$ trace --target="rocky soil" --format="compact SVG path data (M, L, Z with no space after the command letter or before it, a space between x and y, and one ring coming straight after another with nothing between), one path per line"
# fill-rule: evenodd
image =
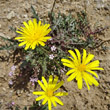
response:
M88 50L88 52L90 52L96 55L95 59L96 59L100 60L101 64L100 66L104 68L104 71L98 72L99 76L99 80L100 84L99 87L96 87L92 86L90 91L87 91L87 87L84 85L82 90L78 90L76 82L72 81L73 82L65 83L64 86L69 93L70 94L66 97L62 97L61 99L64 103L63 107L58 105L55 109L54 107L53 110L110 110L110 41L110 28L106 30L105 30L102 35L96 36L99 38L103 40L109 40L109 41L105 42L103 45L108 47L106 51L102 51L100 47L93 50ZM39 15L41 19L46 18L47 18L48 11L51 11L53 4L54 0L0 0L0 35L9 38L15 37L15 33L11 31L9 27L12 26L17 28L18 27L22 26L22 22L31 19L32 15L31 8L30 8L32 4L36 11ZM88 18L91 24L93 30L98 26L107 27L105 26L110 26L110 0L56 0L56 3L54 8L54 12L57 14L59 11L63 13L68 14L71 12L74 17L77 11L78 12L82 10L86 11L88 15ZM36 96L33 95L32 92L35 91L34 88L30 82L28 85L28 91L19 90L15 91L14 89L9 87L9 82L10 84L11 77L9 77L9 73L11 70L12 65L13 67L13 61L9 59L8 63L7 61L0 61L0 110L7 110L6 105L10 102L14 102L15 105L19 105L21 108L20 110L25 106L31 106L35 100ZM5 51L0 51L0 56L6 56L9 54ZM65 82L67 77L64 74L63 80L64 78ZM0 45L4 43L5 42L0 41Z

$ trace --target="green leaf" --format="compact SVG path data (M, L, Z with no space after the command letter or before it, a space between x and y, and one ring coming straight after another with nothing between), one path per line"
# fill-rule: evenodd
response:
M32 11L34 19L35 17L37 21L38 24L39 20L39 17L35 10L33 6L31 6Z

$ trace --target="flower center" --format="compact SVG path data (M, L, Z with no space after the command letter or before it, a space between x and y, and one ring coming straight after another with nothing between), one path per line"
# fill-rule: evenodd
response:
M86 65L82 64L78 67L78 70L82 72L83 71L86 69Z
M53 90L48 90L46 94L48 97L52 97L53 95Z

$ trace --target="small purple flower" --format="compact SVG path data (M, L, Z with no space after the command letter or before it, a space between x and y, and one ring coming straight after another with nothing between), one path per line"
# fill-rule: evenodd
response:
M49 54L49 59L53 59L55 57L52 53L50 56Z
M11 68L11 71L15 71L15 70L17 67L13 65Z
M51 38L48 40L51 41L53 39Z
M11 76L13 76L13 71L10 71L8 75Z
M32 83L32 86L34 86L34 83Z
M38 81L38 78L30 78L30 82L34 82L33 83Z
M51 51L55 51L56 49L55 45L54 47L53 45L51 48Z
M12 105L16 104L14 103L16 102L12 102Z
M13 85L13 81L11 79L9 82L9 85Z

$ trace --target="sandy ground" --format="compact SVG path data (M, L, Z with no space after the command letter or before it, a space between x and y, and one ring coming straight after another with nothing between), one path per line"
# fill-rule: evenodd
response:
M58 105L55 109L54 107L53 110L110 110L110 42L107 42L102 45L109 47L106 51L102 51L100 47L96 49L92 50L88 50L89 53L89 51L97 56L94 58L100 60L101 64L100 66L104 68L104 71L98 72L99 76L99 80L100 84L99 87L96 87L92 86L90 91L87 91L87 87L84 85L82 90L78 90L76 82L72 81L73 82L65 83L64 86L69 93L70 94L66 97L62 97L61 99L64 103L63 107ZM11 26L16 27L20 27L22 24L22 22L31 19L32 15L31 8L30 8L32 4L36 11L39 15L41 19L46 18L47 18L47 14L52 8L53 2L55 1L51 0L0 0L0 35L1 35L8 38L15 37L15 34L8 28ZM59 11L66 14L68 14L71 12L75 17L76 12L83 10L87 11L89 21L90 21L93 30L96 26L100 26L104 27L106 26L110 26L110 0L57 0L56 3L54 10L57 14ZM30 85L28 85L29 91L22 92L24 91L19 91L19 89L16 93L13 88L9 88L8 84L11 79L12 78L7 75L10 71L10 69L13 64L12 60L7 61L0 61L0 106L1 106L0 110L6 110L6 104L10 102L10 101L14 101L16 105L18 105L22 108L25 106L31 106L33 102L34 100L35 102L35 96L31 93L34 91L34 87L30 87ZM110 29L106 29L108 30L105 30L103 35L96 36L104 40L106 40L110 39ZM4 56L8 55L5 51L0 51L0 56ZM65 82L67 77L64 74L63 80L64 78ZM2 40L1 42L0 40L0 44L3 44Z

